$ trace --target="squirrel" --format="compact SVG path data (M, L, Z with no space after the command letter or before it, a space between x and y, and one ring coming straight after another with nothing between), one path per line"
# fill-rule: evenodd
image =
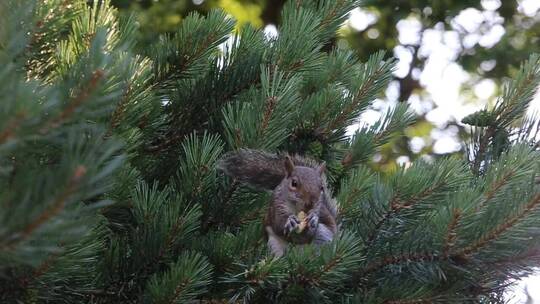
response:
M337 207L335 202L329 194L324 174L326 168L324 163L320 165L313 161L297 156L281 156L251 149L243 149L225 154L218 163L217 167L227 175L239 181L259 189L272 190L272 198L266 215L263 221L266 236L271 253L278 258L284 254L289 243L301 245L313 242L318 245L331 241L337 232ZM306 215L305 219L300 219L299 215Z

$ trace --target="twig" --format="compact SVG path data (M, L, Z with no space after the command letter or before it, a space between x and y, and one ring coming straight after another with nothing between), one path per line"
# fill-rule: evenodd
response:
M459 208L454 208L452 218L448 226L447 235L443 249L443 256L448 257L450 252L450 251L455 244L457 237L456 231L462 212Z
M104 77L105 73L102 69L98 69L93 72L87 87L83 88L72 100L64 110L56 117L48 121L45 126L41 129L41 133L44 134L48 132L49 130L57 127L70 116L75 112L77 108L83 104L89 97L91 93L95 90L98 85L99 81Z
M80 181L85 174L87 169L82 165L77 167L64 192L61 193L55 200L53 204L39 215L35 220L30 223L20 232L20 236L1 246L0 248L12 248L18 243L28 238L32 233L46 222L51 218L57 215L64 209L66 202L71 195L75 192Z
M537 207L540 203L540 192L534 196L532 198L521 212L489 232L487 235L481 238L472 244L459 251L458 254L467 256L476 252L497 238L520 221L522 219L531 211Z
M14 136L18 127L19 127L22 121L26 116L26 113L21 111L21 112L16 113L14 118L12 118L10 122L7 123L7 127L1 132L0 133L0 144L2 144Z

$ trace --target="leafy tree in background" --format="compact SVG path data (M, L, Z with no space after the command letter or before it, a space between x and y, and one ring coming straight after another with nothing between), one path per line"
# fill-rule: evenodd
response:
M10 0L0 3L0 301L5 303L188 303L194 299L202 302L297 303L369 303L502 302L503 288L518 277L530 272L540 259L537 223L540 217L539 144L533 140L540 130L539 117L524 115L540 81L540 56L531 54L495 104L464 119L473 130L467 155L444 157L430 162L417 160L410 166L382 173L368 167L369 159L416 121L405 103L396 104L373 126L362 126L351 138L345 133L389 83L396 63L378 51L362 62L352 51L328 47L350 10L360 4L355 1L289 1L283 9L278 38L267 38L262 31L248 25L240 27L221 10L187 16L175 32L140 50L133 17L120 20L108 0L95 2L54 0L44 2ZM281 259L270 258L262 234L261 220L270 196L246 187L216 172L215 163L225 152L241 148L295 152L328 164L328 180L339 205L342 233L328 246L292 251Z
M429 1L423 0L395 2L397 1L362 1L362 10L375 18L363 28L358 30L348 24L340 30L340 37L331 40L327 46L330 50L333 44L352 49L361 60L367 60L371 54L379 50L387 50L388 57L397 49L410 55L412 59L407 70L394 79L397 92L397 96L387 96L382 93L379 97L392 102L406 102L412 94L430 109L434 106L429 94L425 92L425 84L419 82L419 77L431 55L421 50L423 45L421 37L434 30L443 34L443 44L458 44L454 60L472 76L461 89L464 97L471 103L478 103L478 98L471 92L475 85L486 79L493 80L498 87L495 94L500 94L504 77L514 77L517 72L515 68L533 52L539 52L540 20L533 14L527 15L520 6L521 1L478 0L460 1ZM211 8L220 7L243 23L247 22L256 27L268 24L281 24L280 13L286 0L206 0L202 1L182 0L166 0L154 1L148 0L130 1L116 0L112 2L127 13L136 10L140 22L143 41L152 41L156 39L156 33L174 32L181 23L182 18L194 10L204 14ZM431 137L432 130L443 132L450 126L458 131L457 139L465 140L469 135L467 129L455 121L442 122L443 126L436 126L425 117L429 109L419 110L416 122L406 130L406 136L389 142L378 154L373 166L383 171L395 169L397 157L404 155L413 160L425 154L437 157L432 147L435 142ZM418 42L400 41L398 27L403 21L418 22ZM479 24L471 28L464 27L456 21L456 16L472 10L478 13L474 16ZM493 33L504 29L504 33L495 44L479 42L480 36ZM411 148L410 141L415 137L422 138L425 144L419 152ZM488 101L493 104L495 95ZM486 16L485 20L479 20Z

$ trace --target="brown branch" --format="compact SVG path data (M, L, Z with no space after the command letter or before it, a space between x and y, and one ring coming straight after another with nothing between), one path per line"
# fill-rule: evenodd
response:
M461 250L451 254L438 255L434 253L420 253L404 254L396 256L389 256L368 265L360 272L363 274L370 273L390 265L399 264L406 262L435 261L446 260L453 260L457 262L461 262L466 261L468 256L476 252L497 238L521 220L532 210L540 205L540 193L534 196L527 204L525 208L521 212L511 219L489 232L486 236L481 238L477 241Z
M116 297L117 295L117 293L112 291L102 290L83 290L81 291L77 291L85 294L87 294L91 296L99 296Z
M173 130L169 132L167 138L163 140L159 139L155 141L154 140L155 144L145 147L144 151L154 153L159 152L171 146L186 136L186 133L183 128L176 128L181 130L179 131ZM235 96L237 92L241 91L247 88L251 85L255 85L260 81L260 77L258 76L250 82L245 82L238 88L232 92L221 97L222 102L224 103L229 100ZM239 130L237 130L237 144L240 140L239 136ZM185 118L180 118L176 121L185 121ZM213 113L205 113L205 115L212 115ZM196 130L196 127L192 127L191 130ZM200 112L195 114L200 115ZM185 108L183 114L185 114ZM239 143L238 146L242 146Z
M396 212L402 209L408 209L412 207L412 206L420 201L425 199L431 195L438 189L445 186L447 182L443 181L435 185L424 190L418 194L415 195L403 202L399 201L396 197L392 202L395 204L391 204L392 210L393 208Z
M443 256L448 257L451 249L455 244L457 237L456 231L462 213L461 209L458 208L454 208L452 218L448 226L447 235L443 249Z
M431 187L426 189L420 193L410 198L405 201L400 201L396 195L390 200L389 205L390 209L386 212L376 224L372 232L367 239L368 245L374 240L383 224L393 215L404 209L408 209L412 208L415 204L431 195L434 192L440 187L441 187L447 184L443 182Z
M175 291L173 296L167 303L171 304L175 303L178 298L179 297L186 286L191 283L191 280L187 279L184 279L176 286Z
M169 146L179 140L185 137L185 133L183 132L179 132L181 133L176 133L170 136L164 141L156 145L147 147L144 149L148 152L158 152Z
M103 137L105 138L109 138L112 134L113 130L117 128L119 125L121 120L122 120L125 113L128 102L132 89L132 88L131 84L128 84L128 86L116 108L111 117L111 122L107 131L104 135Z
M329 271L333 268L340 262L342 261L342 256L338 254L333 258L323 267L322 272L323 273L325 273Z
M409 254L405 254L394 256L389 256L385 257L380 260L367 265L361 272L363 274L367 274L390 265L400 264L406 262L436 261L440 260L441 257L433 253L411 253Z
M336 14L336 11L337 13L339 7L345 2L341 0L338 0L335 7L334 8L321 22L319 26L319 28L320 28L327 25Z
M171 228L168 232L164 244L160 249L156 257L147 263L142 266L137 272L143 271L144 272L148 272L152 265L157 265L161 260L165 254L167 250L171 249L174 243L175 237L179 232L180 227L182 227L186 221L183 216L179 216Z
M352 164L353 158L352 152L348 151L344 156L341 162L341 163L345 168L350 166Z
M269 123L273 113L277 104L277 97L273 96L271 96L267 98L262 122L261 127L259 134L263 136L264 132L268 126Z
M49 269L51 265L60 255L59 253L49 255L38 267L36 267L29 275L16 279L23 288L27 288L30 283L31 280L34 280L40 277Z
M14 118L13 118L7 123L7 127L1 132L0 133L0 144L2 144L13 137L16 133L16 131L20 125L22 121L26 116L26 113L21 111L21 112L16 113Z
M325 129L323 132L328 133L332 130L336 128L338 124L341 124L354 110L367 95L367 93L372 86L375 81L380 78L380 74L383 72L379 69L370 77L368 77L367 81L363 84L361 88L354 97L352 102L348 105L345 108Z
M194 52L191 56L184 54L180 59L178 64L173 64L172 67L167 67L167 70L155 79L155 83L159 83L166 78L172 75L181 75L188 66L200 58L200 57L208 47L213 40L215 40L215 33L210 33L198 48ZM192 37L187 37L185 41L185 45L193 45ZM175 68L173 73L171 73L172 68Z
M495 135L497 127L493 124L488 126L485 134L482 138L478 150L477 155L474 160L473 167L473 172L478 173L480 168L480 164L485 158L485 153L488 147L489 142L491 138ZM517 103L517 97L523 95L517 92L522 91L529 86L532 81L534 80L535 74L532 72L522 84L522 86L516 88L516 93L512 95L510 100L503 104L513 105ZM503 103L501 101L501 108L495 110L499 110L500 109L500 113L497 114L498 118L502 118L514 107L508 106L502 106Z
M64 192L61 193L55 200L52 205L41 213L35 220L30 223L20 232L20 236L16 238L4 245L0 247L1 248L12 248L18 243L28 238L34 231L40 227L46 222L53 217L57 215L64 209L66 202L69 198L77 189L77 187L81 179L86 173L87 169L83 165L79 165L76 169L67 186Z
M476 211L478 211L488 203L494 196L498 190L508 183L508 182L513 175L514 177L515 171L511 169L511 170L507 172L503 175L501 179L497 180L488 191L485 195L485 197L483 201L476 206Z
M234 137L236 146L239 147L243 146L243 141L241 135L241 130L239 128L235 128L235 132Z
M516 262L521 261L527 261L534 260L534 264L538 265L540 262L540 248L535 248L527 250L523 253L516 256L512 256L507 258L498 260L490 264L498 266L514 265Z
M534 209L540 205L540 192L534 196L530 200L522 211L512 218L511 218L505 222L489 232L489 233L470 245L459 251L458 255L464 255L466 256L474 253L478 251L491 242L495 240L525 217Z
M488 126L485 133L480 142L479 146L478 151L474 160L473 167L473 172L477 174L479 174L480 167L481 163L485 158L485 153L488 147L489 142L491 138L495 135L496 130L495 126L491 125L489 126Z
M230 186L224 197L223 201L221 205L221 210L225 210L229 209L229 205L233 195L240 186L240 182L239 182L235 179L233 182ZM208 230L211 225L216 223L215 220L208 216L201 225L201 230L205 232L208 231Z
M344 204L340 204L339 208L340 210L340 214L345 212L348 208L349 209L352 204L354 197L356 197L356 195L360 193L360 189L355 187L355 188L349 190L346 198Z
M105 73L102 69L96 69L93 73L87 86L80 91L71 101L65 109L56 117L50 120L46 124L41 130L41 133L47 133L49 130L57 127L70 116L89 98L91 93L96 89L100 80L104 77Z
M53 262L59 255L57 254L53 254L46 258L32 273L32 277L34 278L38 278L42 276L50 267Z
M259 220L264 216L262 211L261 208L259 208L255 211L244 216L231 223L233 225L240 226L247 223L257 220Z
M422 299L412 299L394 300L388 300L383 303L385 304L426 304L433 303L433 299L431 298L426 298Z
M367 238L366 244L369 245L373 242L383 224L393 215L395 211L391 209L388 211L387 211L375 225L375 226L372 231ZM369 246L364 247L367 248L369 248Z

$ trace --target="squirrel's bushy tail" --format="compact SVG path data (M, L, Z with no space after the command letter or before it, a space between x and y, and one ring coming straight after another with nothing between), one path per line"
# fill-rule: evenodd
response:
M278 155L256 150L246 149L239 149L241 150L226 153L217 164L217 168L223 171L224 173L240 182L245 183L260 189L271 190L278 186L285 176L284 158Z
M240 150L229 152L224 155L217 164L217 168L224 172L227 175L242 183L248 184L256 188L273 191L285 177L286 173L285 164L285 155L267 153L259 150L245 149ZM319 167L319 162L296 155L291 157L295 166L302 166L314 168ZM326 188L324 200L324 203L330 213L336 218L337 216L337 205L335 201L331 196L329 191ZM327 188L327 184L325 180L324 187Z
M278 186L286 175L285 162L285 155L269 153L258 150L246 149L240 149L240 150L228 152L221 158L216 167L229 176L240 182L245 183L260 189L271 190ZM320 164L315 161L295 155L291 157L295 166L303 166L315 168Z

